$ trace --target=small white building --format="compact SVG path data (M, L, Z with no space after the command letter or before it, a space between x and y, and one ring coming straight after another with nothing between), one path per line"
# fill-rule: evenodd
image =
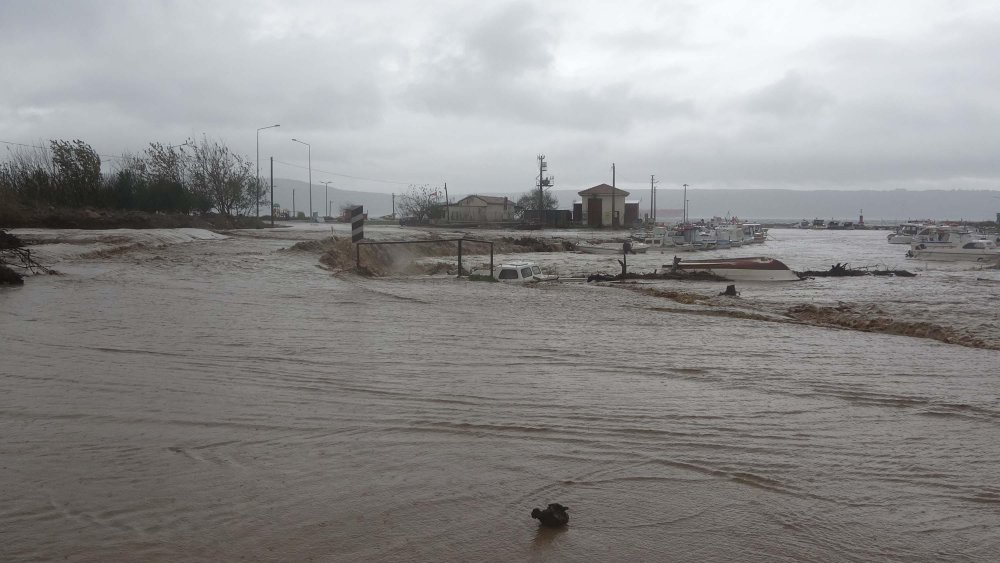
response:
M613 187L607 184L601 184L577 193L581 196L582 224L593 227L609 227L614 226L619 227L625 224L626 206L625 198L629 195L629 192Z
M456 223L474 223L478 224L508 222L514 220L514 202L506 197L475 195L470 195L448 206L449 221Z

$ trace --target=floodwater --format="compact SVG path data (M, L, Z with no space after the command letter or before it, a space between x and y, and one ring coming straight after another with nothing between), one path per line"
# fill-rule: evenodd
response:
M49 241L36 252L66 275L34 277L22 287L0 291L0 560L140 561L993 561L1000 552L1000 353L918 338L696 314L698 306L667 308L665 299L606 285L563 283L526 287L461 281L444 275L371 279L320 269L315 254L282 250L295 241L329 235L329 227L258 233L151 232L20 232ZM779 256L795 269L825 269L838 261L916 270L917 278L824 278L797 283L741 285L741 300L749 302L877 305L893 315L957 326L997 339L1000 272L957 265L924 266L901 258L905 248L885 243L885 232L786 231L749 253ZM548 253L526 256L563 275L619 269L614 257ZM552 501L570 506L571 525L562 531L540 531L529 510ZM671 255L629 256L631 269L648 271L670 261ZM723 284L662 282L658 286L716 293ZM390 240L406 231L387 229L372 235Z

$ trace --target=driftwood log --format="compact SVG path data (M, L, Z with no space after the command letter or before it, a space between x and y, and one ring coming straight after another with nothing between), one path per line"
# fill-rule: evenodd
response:
M908 277L915 277L915 274L905 270L902 270L864 266L856 268L852 268L849 263L838 263L831 266L829 270L825 271L813 271L797 272L802 277L844 277L867 276L885 276Z
M51 273L56 273L38 263L31 257L30 250L26 248L20 239L4 230L0 229L0 284L17 285L23 285L23 275L14 269L25 271Z

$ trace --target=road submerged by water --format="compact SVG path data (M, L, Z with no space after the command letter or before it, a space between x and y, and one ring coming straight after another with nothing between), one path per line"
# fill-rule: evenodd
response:
M462 281L446 276L365 277L319 269L316 253L285 251L296 241L327 237L330 229L214 235L144 233L117 241L64 238L39 248L64 275L35 278L22 288L0 290L0 531L0 560L257 560L400 561L453 560L900 561L991 561L1000 548L994 532L1000 522L1000 390L997 352L909 337L695 313L711 308L591 283L523 287ZM904 283L881 279L814 280L791 286L741 286L741 299L780 311L798 305L877 307L897 319L940 323L994 338L998 330L996 273L926 269ZM865 264L892 260L868 233L811 233L763 248L800 270L846 259ZM526 256L566 274L617 267L606 258L545 252ZM566 530L540 531L529 512L552 501L570 506L571 524ZM679 289L712 295L719 285L694 283ZM635 268L657 266L663 256L629 259Z

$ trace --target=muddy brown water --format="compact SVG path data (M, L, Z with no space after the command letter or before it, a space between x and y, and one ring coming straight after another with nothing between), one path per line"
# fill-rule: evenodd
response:
M0 292L0 560L140 561L626 561L992 561L1000 551L1000 353L908 337L672 312L661 298L617 288L568 283L531 287L465 282L442 276L369 279L321 270L314 254L277 250L315 231L153 244L98 256L86 244L52 244L49 256L66 276L33 278L23 287ZM777 308L805 302L875 304L901 318L943 322L997 337L997 272L956 268L927 271L898 259L922 275L908 280L814 280L791 286L741 286L741 298ZM794 267L823 267L852 255L876 261L897 251L869 233L786 233L789 240L767 243L766 254L782 253ZM552 501L571 507L566 530L540 531L529 512ZM604 259L557 253L534 257L566 272L600 268Z

